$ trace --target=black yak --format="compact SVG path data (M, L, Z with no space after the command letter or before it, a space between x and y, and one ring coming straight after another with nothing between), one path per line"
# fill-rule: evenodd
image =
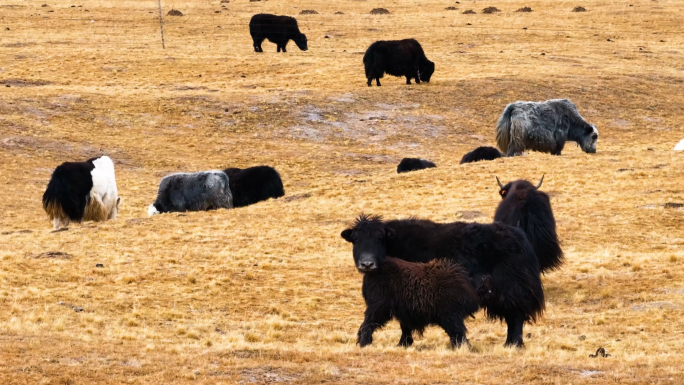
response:
M413 77L418 85L422 81L429 82L432 75L435 69L434 63L428 60L420 44L414 38L394 41L377 41L370 45L363 58L368 86L371 86L372 80L375 79L377 86L381 86L379 79L383 77L385 73L395 76L406 76L406 84L410 84Z
M258 166L244 169L234 168L225 169L224 172L229 176L230 182L230 186L233 196L233 202L235 207L241 207L249 205L272 198L275 199L284 196L284 189L282 181L279 174L274 168L267 166Z
M467 343L464 319L479 310L478 299L468 279L467 272L457 263L447 260L436 260L425 263L408 262L400 259L385 257L387 235L376 233L384 230L374 225L378 218L361 216L353 228L345 230L340 234L344 239L353 243L353 257L358 271L364 274L362 292L367 307L364 320L358 331L358 344L363 347L372 343L372 335L377 328L381 328L394 317L399 321L402 333L398 346L408 347L413 344L413 332L417 331L421 335L427 326L433 324L438 325L446 331L453 347L458 347L463 343Z
M432 162L424 159L416 158L403 158L400 163L397 167L397 173L401 173L429 168L433 168L437 166Z
M517 227L523 230L534 249L542 272L546 272L559 268L563 262L563 252L560 246L556 231L556 224L548 194L538 190L543 183L543 175L537 187L525 179L507 183L505 186L496 178L499 187L502 200L499 204L495 213L494 221Z
M286 46L290 40L293 40L302 51L308 50L307 39L305 35L300 32L295 18L287 16L281 16L269 14L257 14L252 17L249 26L255 52L263 52L261 45L265 38L277 45L277 52L286 52Z
M84 220L103 221L116 218L121 199L118 194L115 178L114 165L111 159L107 156L96 157L83 162L66 162L57 167L52 175L42 199L43 207L53 223L54 230L58 230L63 225L66 229L71 221L80 222Z
M149 216L156 214L170 212L202 211L233 207L233 197L231 192L229 178L222 170L211 170L193 173L176 173L165 176L160 182L157 197L154 203L149 206L148 211Z
M585 121L579 113L576 106L570 101L566 99L555 99L542 102L528 102L518 101L507 105L497 124L496 137L498 148L508 156L514 156L522 154L526 149L560 155L567 140L575 141L585 153L595 153L598 139L598 131L596 126Z
M502 157L502 154L496 148L492 147L485 146L481 146L463 156L459 164L467 163L476 162L484 160L493 160Z
M385 246L366 250L360 258L367 265L383 257L382 252L388 256L412 262L428 262L434 259L448 259L458 263L467 271L470 283L478 292L482 292L485 283L487 295L479 296L479 303L489 318L503 320L507 323L508 331L505 345L523 346L523 326L525 322L535 321L543 312L545 305L538 261L531 246L524 233L517 228L499 223L487 224L456 222L443 224L425 220L414 219L383 221L379 218L362 215L353 226L341 234L346 240L353 243L362 242ZM363 234L372 234L373 239L362 239L358 237L358 229L363 229Z

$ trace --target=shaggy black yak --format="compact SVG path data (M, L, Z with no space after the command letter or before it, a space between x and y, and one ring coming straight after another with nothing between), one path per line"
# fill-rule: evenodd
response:
M563 253L556 232L556 224L549 197L546 193L538 190L543 182L543 176L537 186L525 180L519 180L507 183L505 186L496 178L499 187L502 200L499 204L495 213L494 221L518 227L524 232L532 245L539 262L541 272L547 272L559 268L563 262Z
M428 262L435 259L448 259L458 263L466 270L471 284L477 292L482 292L483 283L487 282L488 295L479 297L480 304L489 318L503 320L507 323L508 331L505 345L523 346L523 324L537 319L543 312L545 305L539 265L531 245L523 232L516 228L499 223L485 224L458 222L441 224L427 220L413 219L382 221L379 217L362 215L352 227L343 231L342 236L356 247L357 243L375 245L375 249L368 247L359 258L367 265L388 256L412 262ZM360 239L359 234L365 235Z

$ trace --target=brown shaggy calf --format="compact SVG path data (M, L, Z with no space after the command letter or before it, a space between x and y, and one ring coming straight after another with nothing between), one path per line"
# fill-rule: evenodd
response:
M459 264L446 260L435 260L428 263L415 263L393 258L386 258L380 261L378 268L368 271L358 269L364 273L362 290L366 305L365 318L358 332L358 344L362 347L372 343L372 335L375 330L382 327L393 318L399 321L402 333L398 346L408 347L413 344L412 332L416 329L421 336L427 325L438 325L446 331L453 347L458 347L463 343L468 343L464 318L473 315L479 308L478 299L467 278L467 274Z

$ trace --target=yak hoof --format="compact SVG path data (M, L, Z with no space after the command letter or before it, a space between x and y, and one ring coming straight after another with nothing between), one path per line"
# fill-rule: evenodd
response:
M70 229L67 227L63 227L65 228L56 229L50 232L52 233L56 233L60 232L67 231Z

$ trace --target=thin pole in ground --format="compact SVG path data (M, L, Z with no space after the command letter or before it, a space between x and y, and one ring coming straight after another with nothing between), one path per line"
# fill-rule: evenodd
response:
M160 27L161 35L162 46L165 51L164 31L163 28L163 26L162 9L161 4L161 0L158 0L159 16Z

